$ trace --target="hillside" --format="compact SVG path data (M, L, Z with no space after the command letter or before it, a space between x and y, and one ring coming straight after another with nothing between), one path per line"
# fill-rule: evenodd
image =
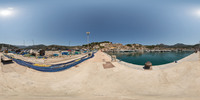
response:
M17 49L18 47L13 45L7 44L0 44L0 49L2 49L2 47L6 47L10 49Z
M150 45L134 44L136 43L132 44L129 44L123 45L119 43L113 43L108 41L105 41L101 42L93 42L89 44L90 49L107 49L107 50L111 48L114 48L119 50L122 49L127 49L131 50L140 49L197 49L199 48L199 44L192 45L182 44L184 43L179 43L172 45L160 44L154 45ZM11 49L36 49L53 50L59 50L76 49L88 49L88 44L85 44L81 46L70 46L54 45L44 45L42 44L29 46L15 45L4 44L0 44L0 48L5 47L9 47Z

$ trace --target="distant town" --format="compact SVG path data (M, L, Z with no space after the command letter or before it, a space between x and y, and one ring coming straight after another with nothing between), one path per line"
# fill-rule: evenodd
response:
M26 46L21 46L6 44L0 44L0 47L1 51L7 49L31 49L38 50L40 49L52 51L61 50L66 50L70 49L77 50L95 50L110 51L114 51L118 52L119 51L123 52L140 51L174 51L194 51L199 49L199 44L192 45L188 45L180 43L179 43L172 45L159 44L155 45L149 45L135 44L128 44L124 45L120 43L113 43L108 41L105 41L101 42L93 42L88 45L89 44L87 44L80 46L67 46L55 45L51 45L47 46L42 44L38 45Z

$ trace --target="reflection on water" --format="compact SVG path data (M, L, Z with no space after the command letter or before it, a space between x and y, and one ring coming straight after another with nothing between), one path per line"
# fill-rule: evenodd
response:
M181 51L183 52L105 52L108 53L110 55L116 55L117 59L130 63L136 64L139 65L143 65L148 61L152 62L153 65L160 65L170 63L181 59L193 53L192 51L183 51L185 52Z

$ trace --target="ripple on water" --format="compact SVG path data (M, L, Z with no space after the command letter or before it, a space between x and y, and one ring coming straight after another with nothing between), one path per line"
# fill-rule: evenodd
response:
M130 63L139 65L143 65L148 61L152 62L153 65L160 65L170 63L181 59L193 53L193 51L183 51L181 52L143 52L145 53L137 52L125 52L127 53L119 52L105 52L108 53L110 55L116 55L119 60Z

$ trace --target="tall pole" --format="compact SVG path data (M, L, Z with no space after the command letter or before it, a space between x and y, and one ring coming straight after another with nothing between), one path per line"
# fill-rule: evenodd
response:
M72 49L70 47L70 42L72 41L69 41L68 49Z
M86 32L87 36L88 48L88 52L89 50L89 38L90 32Z
M25 47L25 40L23 40L23 43Z
M34 47L34 40L32 40L33 44Z

